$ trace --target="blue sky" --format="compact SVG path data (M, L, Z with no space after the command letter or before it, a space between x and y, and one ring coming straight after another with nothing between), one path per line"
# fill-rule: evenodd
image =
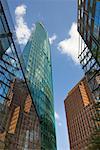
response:
M13 19L14 23L15 24L19 40L20 40L21 48L23 48L31 33L32 28L34 28L34 23L38 21L42 21L48 32L49 37L51 44L52 61L53 73L54 98L55 109L56 119L56 125L57 145L57 150L69 150L69 145L66 120L64 106L64 100L67 95L67 94L83 76L83 73L81 67L78 62L77 58L77 54L76 54L78 50L77 43L78 45L78 34L76 30L76 26L77 10L77 0L8 0L8 2ZM23 31L22 29L23 26Z

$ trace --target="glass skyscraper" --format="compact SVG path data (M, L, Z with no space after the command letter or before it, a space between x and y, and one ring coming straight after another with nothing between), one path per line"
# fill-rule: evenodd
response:
M39 23L36 23L35 28L33 31L31 36L23 51L22 58L23 56L24 63L23 61L23 66L25 74L30 91L38 113L40 119L41 133L41 149L44 150L56 150L56 142L55 127L54 108L53 92L52 79L52 68L51 63L50 46L47 32L41 22L37 22Z

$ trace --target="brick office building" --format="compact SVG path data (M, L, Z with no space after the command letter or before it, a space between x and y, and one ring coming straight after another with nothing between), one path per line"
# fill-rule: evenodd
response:
M73 150L85 150L87 147L90 136L94 129L93 127L95 126L93 119L92 119L95 114L94 112L93 105L93 100L90 92L85 78L83 78L68 94L68 95L64 102L65 103L65 107L67 122L69 137L70 145L70 149Z
M8 96L9 100L5 101L5 108L1 111L4 111L4 115L5 115L4 119L2 121L2 126L0 132L0 142L1 140L0 146L1 144L0 149L5 149L12 150L10 149L18 150L16 149L20 150L33 149L40 150L40 129L39 120L35 109L33 103L32 105L32 100L29 94L28 90L24 81L17 79L15 79L14 83L12 83L10 90L9 88ZM6 128L3 128L4 127Z

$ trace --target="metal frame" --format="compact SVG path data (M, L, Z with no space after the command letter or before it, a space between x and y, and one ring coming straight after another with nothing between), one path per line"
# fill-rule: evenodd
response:
M78 23L78 31L81 36L81 38L79 38L79 55L78 57L82 66L82 68L85 72L86 78L87 80L92 93L93 93L93 97L97 100L100 100L100 90L99 92L100 84L100 59L99 61L100 53L100 43L99 39L100 37L97 39L95 38L93 34L94 30L94 22L96 7L96 0L93 0L92 7L93 8L92 11L91 25L89 27L89 14L90 4L91 0L88 0L87 3L87 10L86 7L86 1L79 0L78 0L78 19L77 17ZM93 42L95 43L96 49L93 48ZM87 20L85 23L85 13L87 16ZM98 35L100 35L100 26L98 32ZM89 31L90 29L90 33L88 33ZM88 39L89 36L89 41ZM80 4L79 2L80 1Z

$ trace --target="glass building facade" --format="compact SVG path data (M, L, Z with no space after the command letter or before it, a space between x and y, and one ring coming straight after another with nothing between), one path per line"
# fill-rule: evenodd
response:
M78 30L83 39L88 47L92 52L94 57L96 58L100 65L100 56L98 57L97 58L97 53L100 53L98 52L100 49L99 50L100 46L100 41L99 43L100 39L100 1L96 0L79 0L78 3Z
M27 44L24 49L22 57L23 57L24 63L23 61L23 66L28 85L31 92L32 97L34 102L40 119L41 133L41 149L44 150L56 150L56 142L55 127L54 108L53 92L52 79L52 71L51 62L50 47L47 33L42 23L38 22L40 23L36 23L35 28L33 31L31 36Z
M35 108L26 80L21 64L20 57L21 52L17 40L15 33L15 31L10 13L8 5L6 0L0 0L0 150L9 150L13 149L15 150L19 149L21 150L32 149L36 149L40 150L41 149L40 142L40 134L39 117ZM16 86L16 84L15 79L17 82L18 81Z
M23 78L23 76L19 59L19 55L21 51L20 52L20 47L18 46L17 39L15 33L15 31L11 17L8 5L6 1L7 0L0 0L0 103L3 103L6 98L7 100L7 94L9 87L10 89L10 85L16 76L17 77ZM20 77L19 75L20 73Z
M100 94L99 90L100 86L100 1L98 0L78 0L78 16L77 21L78 27L78 31L82 38L79 41L79 56L80 62L82 65L82 67L85 71L86 76L91 90L96 100L100 99Z

